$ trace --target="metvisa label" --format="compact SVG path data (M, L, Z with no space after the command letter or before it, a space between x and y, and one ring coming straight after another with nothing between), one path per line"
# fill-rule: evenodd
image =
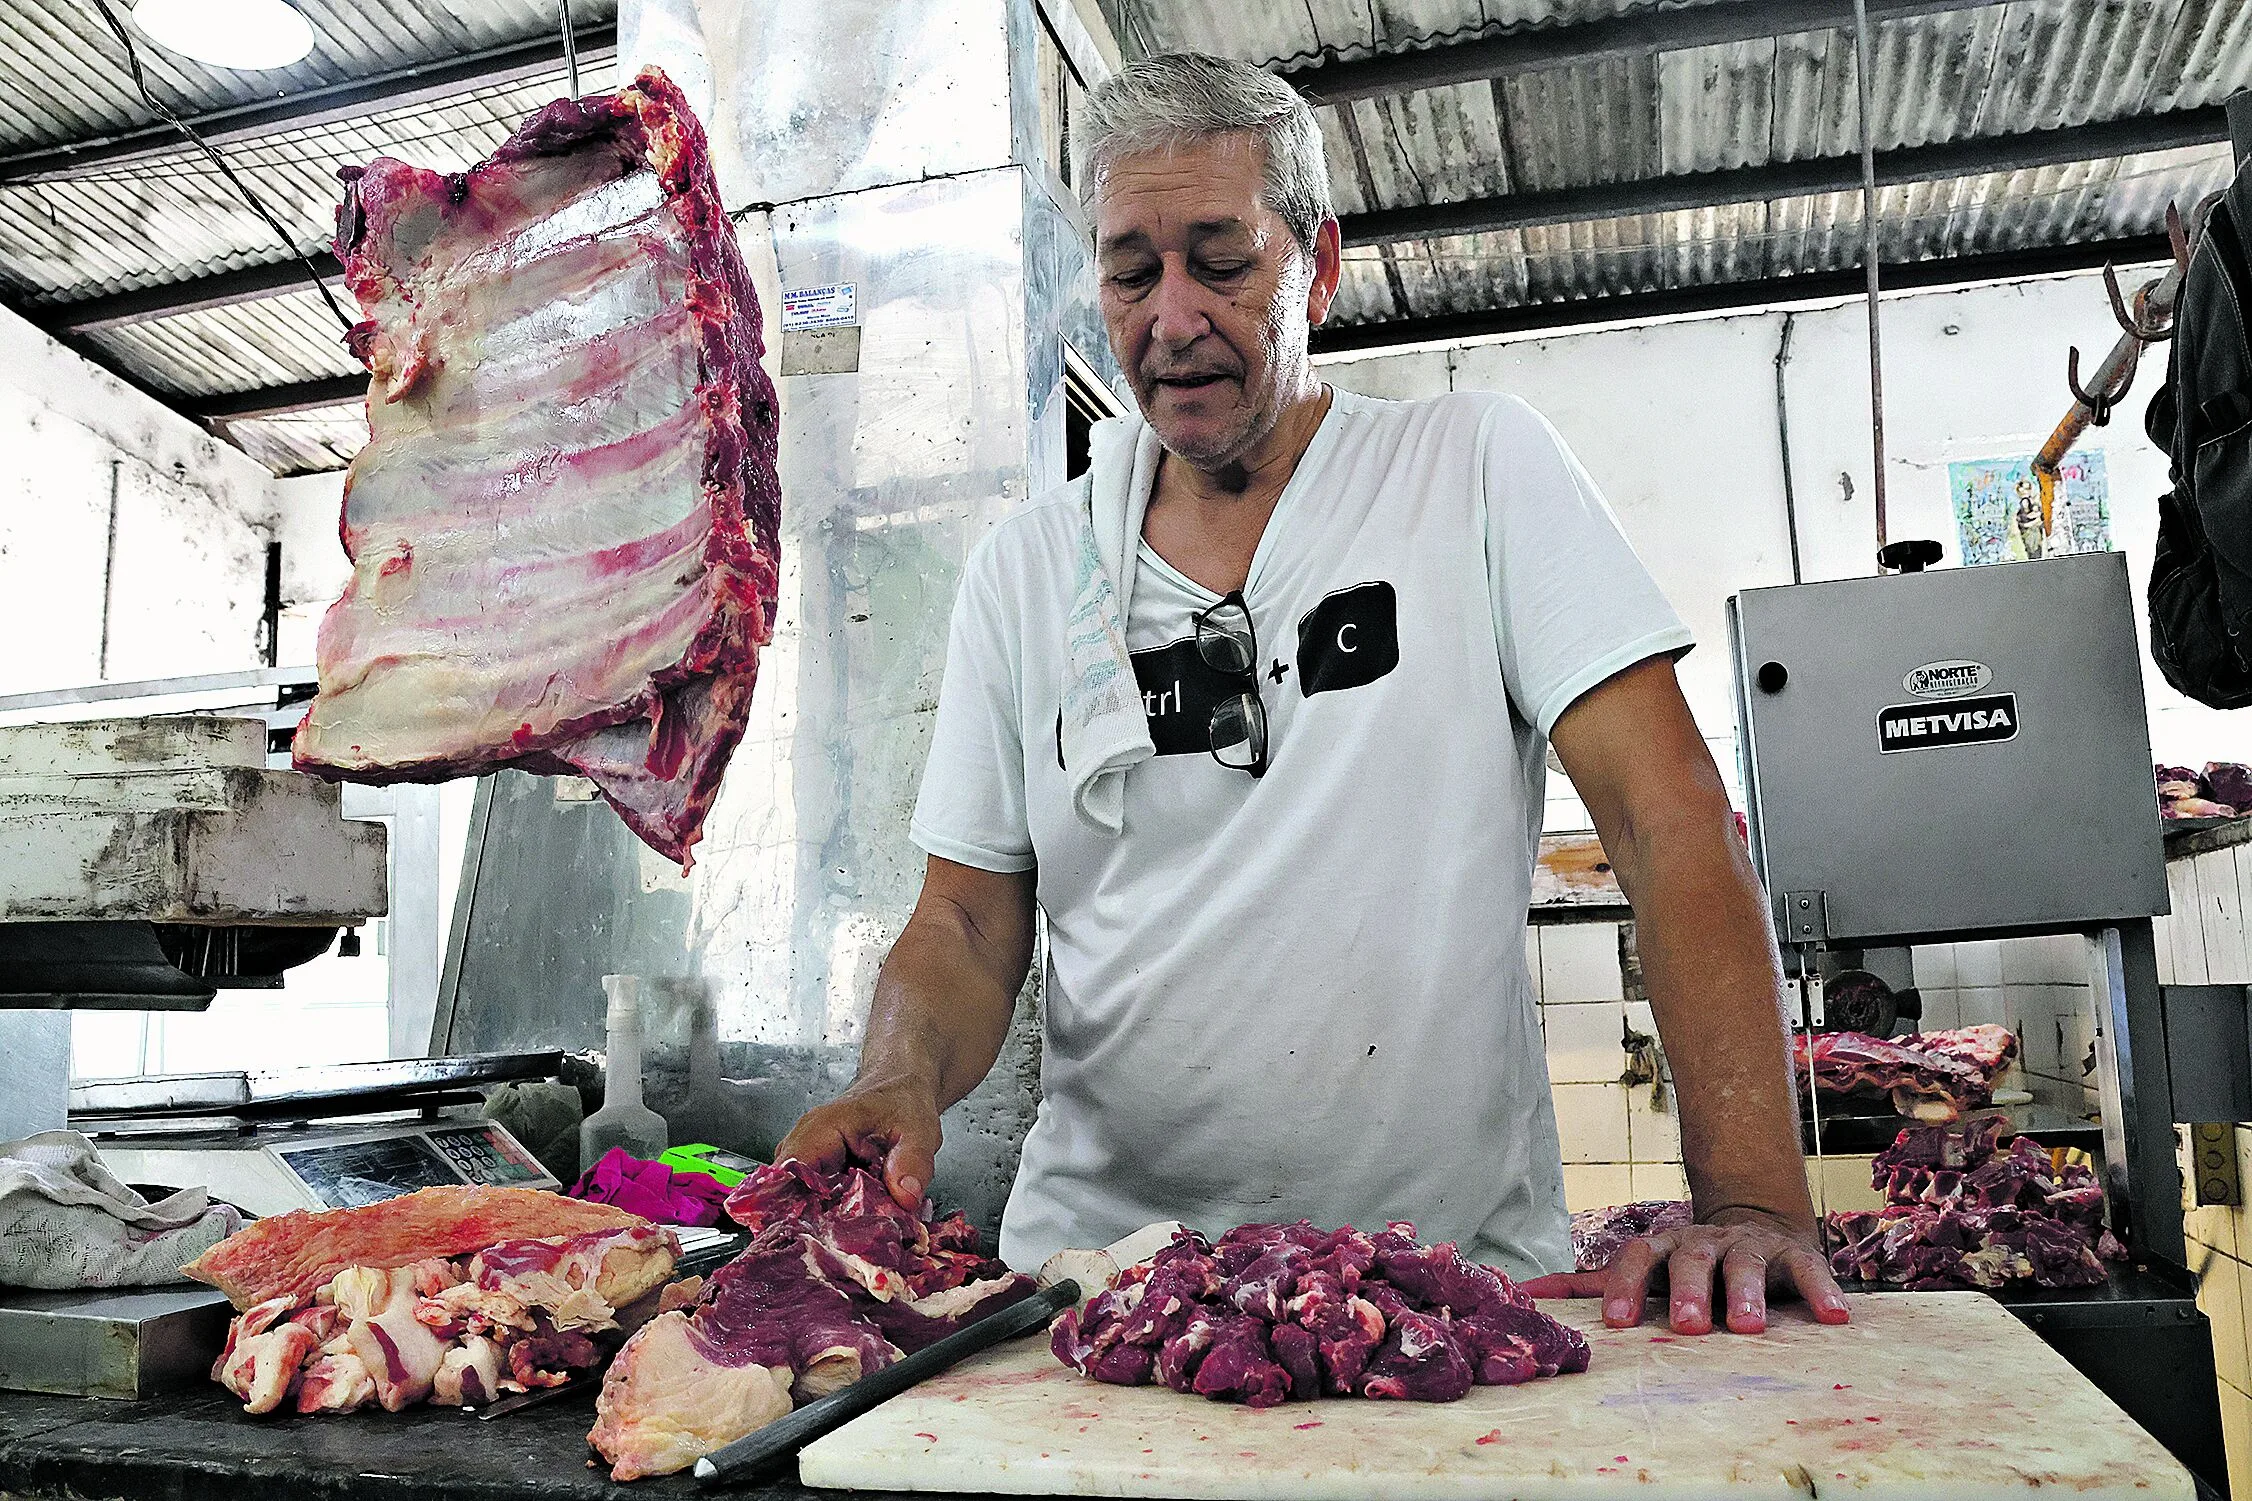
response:
M1943 706L1924 703L1890 706L1881 710L1878 717L1880 752L1892 753L1960 745L2001 742L2015 738L2019 724L2018 706L2014 693L1951 701Z

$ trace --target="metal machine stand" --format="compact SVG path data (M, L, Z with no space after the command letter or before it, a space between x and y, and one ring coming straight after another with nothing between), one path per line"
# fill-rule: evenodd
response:
M2088 935L2089 983L2096 1007L2098 1083L2103 1102L2105 1188L2117 1233L2137 1256L2183 1268L2186 1256L2162 1004L2151 919L2143 918L2108 926Z

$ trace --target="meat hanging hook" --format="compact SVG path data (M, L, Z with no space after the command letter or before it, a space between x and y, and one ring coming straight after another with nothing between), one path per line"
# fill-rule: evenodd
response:
M2106 261L2102 273L2108 299L2116 321L2124 332L2141 344L2163 341L2173 336L2171 317L2148 319L2147 314L2148 287L2138 290L2130 304L2123 298L2114 267ZM2175 218L2169 205L2170 223Z
M2090 423L2097 426L2107 425L2112 410L2125 396L2131 387L2139 361L2140 342L2132 342L2127 347L2127 354L2112 379L2102 383L2093 391L2085 390L2080 383L2080 357L2077 345L2068 348L2068 385L2076 399L2090 411Z
M2185 280L2189 270L2191 255L2190 235L2177 206L2170 198L2166 211L2166 224L2170 243L2178 275Z

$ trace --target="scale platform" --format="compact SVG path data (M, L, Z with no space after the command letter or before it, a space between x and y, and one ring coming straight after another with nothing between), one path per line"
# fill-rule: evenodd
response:
M225 1295L207 1287L125 1287L106 1290L36 1291L0 1287L0 1389L123 1399L143 1397L206 1380L234 1312Z

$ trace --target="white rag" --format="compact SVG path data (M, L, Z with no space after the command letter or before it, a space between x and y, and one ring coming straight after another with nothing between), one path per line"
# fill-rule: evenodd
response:
M0 1285L55 1290L183 1281L178 1268L243 1227L243 1217L233 1206L211 1203L206 1187L185 1188L154 1204L110 1173L86 1136L56 1129L0 1145Z
M1126 643L1126 612L1132 596L1140 536L1162 449L1153 430L1137 417L1118 417L1095 424L1091 430L1086 512L1081 517L1073 604L1066 623L1066 656L1061 698L1060 753L1076 810L1098 828L1114 836L1123 830L1124 777L1129 769L1156 754Z

